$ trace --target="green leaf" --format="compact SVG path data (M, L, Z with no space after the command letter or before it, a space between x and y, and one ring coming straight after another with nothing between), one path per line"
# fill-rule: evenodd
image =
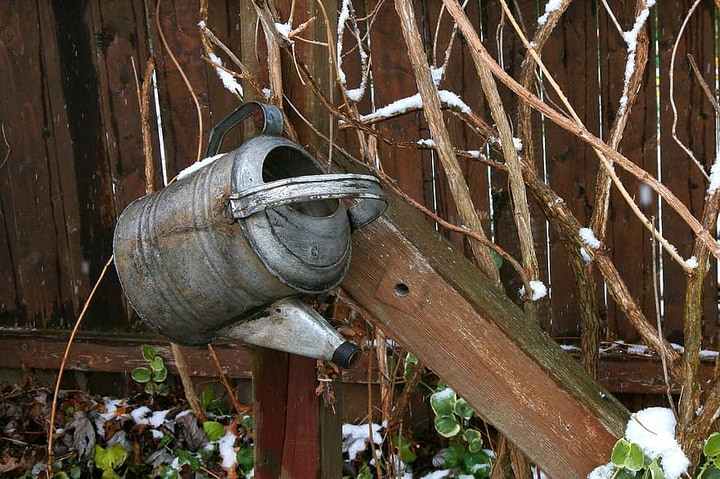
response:
M612 450L611 455L611 462L616 466L620 468L625 466L626 459L629 454L630 450L630 443L622 438L617 441Z
M121 479L121 476L118 474L112 469L103 469L102 475L101 478L104 479Z
M466 420L471 419L474 414L473 410L467 402L462 398L458 398L454 406L454 411L457 415Z
M625 462L625 468L626 468L632 471L638 471L642 469L644 465L645 457L644 453L639 445L631 442L630 446L630 450Z
M408 440L402 436L396 435L393 440L393 444L394 444L398 452L401 459L404 463L408 464L412 463L417 460L417 456L415 453L412 443Z
M714 458L720 455L720 433L717 432L710 435L705 442L703 449L703 453L706 458Z
M482 450L483 442L481 432L475 429L470 428L463 431L463 438L467 441L468 445L468 451L472 453L476 453Z
M211 441L217 441L225 435L225 430L223 425L218 422L214 421L206 421L203 425L203 429Z
M659 459L656 459L650 463L647 467L646 474L643 476L649 479L664 479L664 473L662 469L659 464Z
M236 456L238 464L239 464L243 472L248 473L254 466L254 451L252 448L244 447L238 451Z
M711 463L705 470L702 475L697 477L702 477L702 479L720 479L720 468L715 463Z
M167 373L168 375L167 369L163 368L164 369L158 370L153 372L153 378L152 376L153 381L159 383L165 381L167 378Z
M146 361L150 361L155 357L157 356L157 351L153 346L147 345L142 345L142 356Z
M448 448L445 456L444 467L447 469L449 469L461 466L465 452L465 450L462 444L456 443Z
M178 460L178 464L181 466L188 465L193 472L198 470L199 466L200 466L200 462L196 455L191 452L185 450L181 450L177 452Z
M452 415L457 399L456 393L451 388L447 388L431 394L430 403L433 410L437 416L443 416Z
M467 471L476 471L479 473L483 471L488 477L492 468L492 458L483 450L472 453L466 453L463 458L463 462Z
M145 367L138 367L132 371L131 376L133 380L139 383L146 383L150 381L152 376L152 372L149 368Z
M440 435L444 437L449 438L453 437L459 433L461 429L460 425L454 415L437 415L434 421L434 425L436 430Z
M154 356L150 361L150 367L154 372L158 372L164 370L165 368L163 359L159 356Z
M127 457L127 452L120 444L116 444L106 450L99 445L95 445L94 452L94 462L96 467L103 470L111 469L112 470L116 469L124 463Z
M404 367L403 378L407 380L411 375L414 368L418 363L418 359L413 355L411 353L407 353L405 360Z

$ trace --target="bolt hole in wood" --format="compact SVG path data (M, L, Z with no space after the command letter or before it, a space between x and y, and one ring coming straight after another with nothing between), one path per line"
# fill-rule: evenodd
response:
M406 297L409 293L409 288L406 284L402 283L397 283L394 288L394 295L400 298Z

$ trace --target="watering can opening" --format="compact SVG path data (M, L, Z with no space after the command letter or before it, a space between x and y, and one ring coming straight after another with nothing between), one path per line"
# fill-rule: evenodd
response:
M315 161L309 158L296 148L285 145L274 147L267 153L262 168L262 179L266 184L279 180L311 175L319 175L323 173ZM340 202L336 199L319 199L308 201L300 201L287 206L304 215L319 218L332 216L340 209Z

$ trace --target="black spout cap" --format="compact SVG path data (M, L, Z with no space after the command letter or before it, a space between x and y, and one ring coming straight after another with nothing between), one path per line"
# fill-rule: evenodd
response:
M343 368L349 369L354 367L357 363L360 357L360 349L353 343L349 341L345 341L335 350L332 356L332 362Z

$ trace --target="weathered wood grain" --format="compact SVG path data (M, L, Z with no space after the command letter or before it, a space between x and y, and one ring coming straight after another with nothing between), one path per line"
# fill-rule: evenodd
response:
M597 465L606 462L617 436L622 434L628 413L616 400L585 374L581 367L522 313L506 296L498 294L468 261L444 240L409 206L391 195L390 207L385 216L355 233L353 263L342 285L354 298L381 321L390 333L445 380L485 418L517 445L543 470L555 477L582 477ZM594 444L592 450L576 448L576 444Z

